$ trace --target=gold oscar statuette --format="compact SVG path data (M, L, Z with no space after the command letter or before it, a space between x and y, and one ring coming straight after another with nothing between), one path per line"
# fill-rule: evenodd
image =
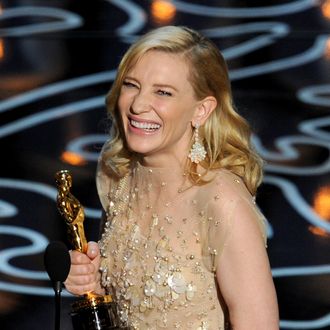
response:
M85 235L83 224L84 220L84 210L81 204L78 199L74 197L70 191L72 184L72 177L69 171L63 170L56 173L55 178L56 184L58 189L57 200L57 207L59 212L64 219L67 226L68 234L68 238L71 244L73 249L81 252L86 253L87 249L87 241Z
M71 316L74 330L118 329L122 329L119 325L119 320L117 316L117 310L110 295L99 295L92 292L86 292L82 298L72 304ZM72 185L73 181L72 176L68 170L60 170L55 175L55 179L58 191L57 198L57 207L59 212L64 219L67 227L68 239L73 249L86 254L87 248L87 242L83 224L85 216L83 207L79 201L71 192Z

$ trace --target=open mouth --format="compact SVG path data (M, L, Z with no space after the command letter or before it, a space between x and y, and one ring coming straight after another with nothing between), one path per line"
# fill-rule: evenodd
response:
M130 123L132 127L136 128L141 129L148 132L153 132L157 130L162 126L160 125L155 123L141 122L140 122L130 119Z

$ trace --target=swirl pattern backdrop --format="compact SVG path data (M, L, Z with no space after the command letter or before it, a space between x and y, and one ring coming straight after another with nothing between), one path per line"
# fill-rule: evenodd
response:
M53 290L43 266L43 253L48 243L54 240L66 240L66 227L56 208L56 190L54 175L58 170L69 169L73 176L73 191L85 208L85 232L88 240L97 240L99 236L101 205L97 195L95 177L98 156L107 137L109 124L106 119L105 96L113 81L119 60L128 46L149 29L165 25L187 25L205 34L219 47L228 64L235 103L239 112L249 120L254 130L253 142L258 152L266 160L264 181L257 196L257 203L265 216L269 258L279 301L281 329L330 329L330 31L330 0L294 0L266 1L97 0L12 1L0 0L0 142L2 150L0 188L0 319L1 329L53 329ZM69 309L75 298L63 291L61 323L63 329L72 330Z

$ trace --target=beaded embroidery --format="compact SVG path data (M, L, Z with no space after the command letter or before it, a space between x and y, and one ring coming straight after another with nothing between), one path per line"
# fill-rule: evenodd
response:
M120 180L117 188L110 188L106 221L100 244L102 260L101 264L102 284L113 296L119 305L120 317L124 326L128 325L133 329L194 329L203 330L224 329L224 315L218 300L215 275L217 259L220 255L231 226L229 221L225 221L210 211L215 203L222 203L220 178L209 186L197 187L185 190L174 198L172 192L179 191L163 178L163 173L145 168L138 164L131 174ZM195 193L204 188L202 195L197 197Z

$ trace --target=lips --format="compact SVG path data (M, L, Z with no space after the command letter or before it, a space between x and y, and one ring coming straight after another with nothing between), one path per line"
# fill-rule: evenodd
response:
M134 119L130 119L129 121L131 126L135 128L144 130L148 132L153 132L157 130L162 126L156 123L147 122L132 120Z

